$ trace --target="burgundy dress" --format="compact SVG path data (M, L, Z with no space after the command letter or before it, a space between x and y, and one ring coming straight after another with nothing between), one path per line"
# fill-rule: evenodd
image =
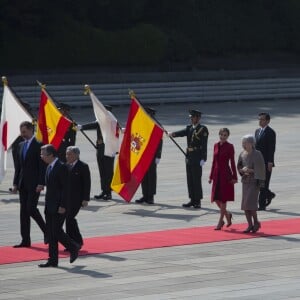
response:
M209 179L213 181L212 188L211 198L211 202L218 200L222 202L234 201L234 184L230 181L234 179L237 180L237 174L234 156L234 146L230 143L226 142L221 145L219 142L214 145L214 149L213 160Z

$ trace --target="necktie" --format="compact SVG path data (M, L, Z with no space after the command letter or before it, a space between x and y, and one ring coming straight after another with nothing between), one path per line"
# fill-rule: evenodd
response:
M261 128L259 133L259 137L261 137L262 134L264 130L265 129Z
M48 181L52 168L52 167L50 164L47 168L46 173L46 178Z
M25 159L28 148L28 141L25 141L24 143L22 155L23 157L23 159Z

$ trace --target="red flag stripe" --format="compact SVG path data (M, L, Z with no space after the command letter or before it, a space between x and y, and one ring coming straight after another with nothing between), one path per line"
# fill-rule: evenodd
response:
M151 147L147 147L144 152L139 162L136 166L134 170L132 171L130 181L125 184L120 191L120 196L128 202L131 200L151 163L163 134L162 130L156 125L155 125L151 134L150 139L148 145L157 145L157 148Z

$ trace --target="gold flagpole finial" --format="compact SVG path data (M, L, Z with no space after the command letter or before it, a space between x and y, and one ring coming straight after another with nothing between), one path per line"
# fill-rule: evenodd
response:
M91 90L90 86L87 84L85 84L84 87L84 95L86 95L90 94Z
M43 89L47 88L46 87L46 84L43 84L37 80L36 79L37 84Z
M130 89L129 90L129 94L130 98L135 98L136 96L134 91Z
M4 85L8 85L8 82L7 77L3 76L2 77L2 81Z

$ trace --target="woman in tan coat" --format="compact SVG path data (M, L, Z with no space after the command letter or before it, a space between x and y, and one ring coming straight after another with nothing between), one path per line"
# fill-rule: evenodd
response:
M257 216L258 202L258 196L260 188L263 184L265 179L265 171L264 160L261 152L255 149L255 137L252 135L247 135L242 138L242 144L243 150L239 156L237 167L239 173L242 177L242 198L241 209L245 211L245 215L248 223L248 227L243 233L257 232L261 226Z

